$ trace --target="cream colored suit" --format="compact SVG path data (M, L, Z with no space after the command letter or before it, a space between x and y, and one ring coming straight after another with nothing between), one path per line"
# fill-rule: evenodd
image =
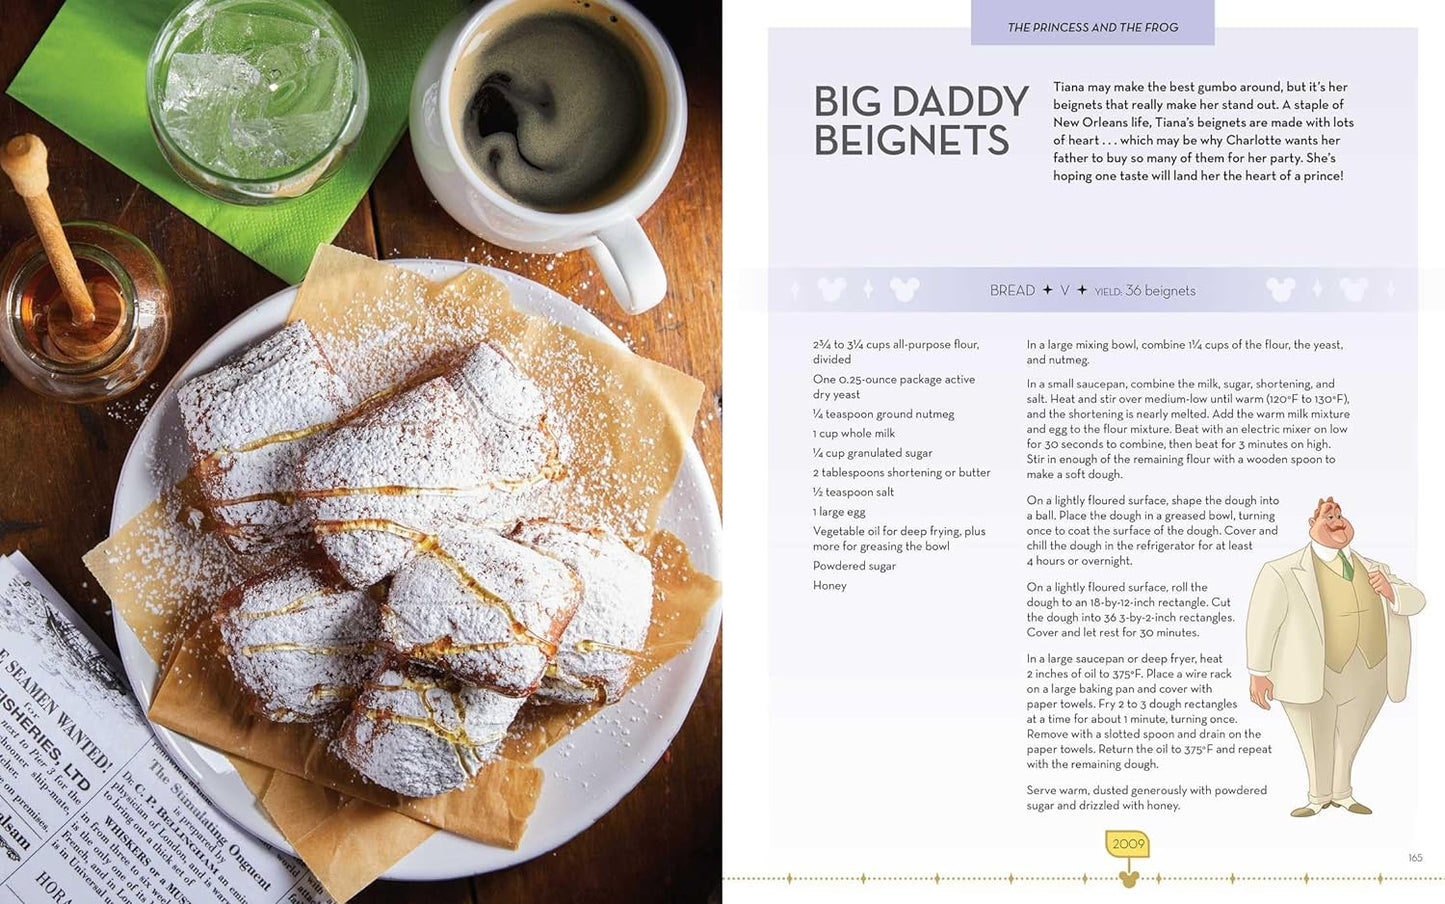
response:
M1397 702L1405 698L1411 651L1409 617L1423 610L1426 601L1420 591L1394 575L1386 565L1355 554L1368 571L1384 571L1396 597L1393 605L1382 599L1386 639L1385 659L1370 669L1358 649L1339 673L1326 668L1325 620L1312 545L1266 564L1260 571L1251 597L1246 626L1247 666L1252 673L1265 675L1272 681L1274 698L1282 703L1299 739L1309 775L1311 803L1319 804L1351 797L1350 770L1359 745L1386 697Z

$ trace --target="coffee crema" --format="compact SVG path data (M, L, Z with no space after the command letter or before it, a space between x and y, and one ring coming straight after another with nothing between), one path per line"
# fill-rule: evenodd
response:
M477 175L510 198L537 210L564 212L594 208L625 192L646 160L651 135L662 115L637 52L617 33L624 27L615 21L602 21L544 5L540 10L513 18L485 37L456 65L450 99L452 122Z

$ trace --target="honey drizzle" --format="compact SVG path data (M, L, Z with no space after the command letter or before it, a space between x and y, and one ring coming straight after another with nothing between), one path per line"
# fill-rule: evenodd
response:
M498 480L471 487L423 487L400 485L389 485L358 487L338 487L310 490L275 490L218 500L215 506L229 506L268 501L290 506L300 499L334 498L365 495L390 496L419 496L432 495L447 496L484 495L495 490L515 492L539 482L546 478L538 477L513 480Z
M434 683L419 682L403 676L402 684L398 685L373 686L380 690L409 690L415 693L427 714L425 718L400 714L392 710L366 709L363 714L370 721L389 721L422 729L450 744L466 772L471 773L465 754L506 737L506 729L480 739L472 739L466 729L466 707L460 695L450 689ZM449 695L457 711L459 728L454 731L447 730L440 723L425 691L434 689L441 690Z
M451 570L463 587L485 604L500 610L510 622L514 641L539 646L549 658L556 653L556 644L536 634L520 621L506 600L487 588L468 572L465 567L442 547L437 536L384 519L368 518L339 521L317 521L314 526L316 533L323 535L362 530L372 530L390 534L410 540L419 554L430 556Z
M517 492L540 483L561 480L567 476L567 468L560 458L560 442L549 428L545 413L538 423L538 430L545 438L549 447L544 462L533 476L519 478L500 478L475 487L416 487L395 485L372 487L341 487L313 490L270 491L215 501L214 506L221 507L268 501L283 505L293 505L298 499L342 497L356 495L455 495L482 494L496 490ZM217 468L222 457L239 455L275 444L294 441L332 429L352 419L375 404L400 391L402 387L398 386L375 393L342 417L305 428L273 434L235 447L215 450L198 463L194 470L198 475Z
M257 450L272 445L303 439L332 428L341 419L337 419L329 422L323 422L295 430L280 432L245 443L232 449L220 449L212 453L212 457L222 457L228 455L238 455Z
M544 672L544 677L553 679L575 690L586 689L592 693L592 702L602 702L605 698L605 685L601 680L594 677L590 678L563 674L554 663L549 663Z
M223 457L242 454L260 449L268 446L302 439L334 428L358 416L375 404L401 391L405 385L397 385L379 391L369 396L349 411L337 418L295 430L284 431L259 438L232 448L221 448L213 451L204 458L197 467L198 470L214 463Z
M236 617L241 618L257 619L285 615L299 610L308 602L315 598L328 596L329 592L325 590L305 594L282 607L275 609L257 612L253 612L237 609L233 613Z
M450 743L455 747L478 748L504 738L505 731L479 739L473 739L468 735L464 726L455 731L450 731L439 724L431 717L421 717L404 715L390 710L366 710L363 716L373 721L387 721L419 728L425 730ZM426 705L430 712L430 705Z
M326 645L313 645L296 642L277 642L249 645L240 648L242 655L249 657L260 653L283 652L300 652L324 655L342 655L361 652L367 652L376 648L376 641L361 641L350 644Z
M642 652L589 639L583 639L576 642L574 646L578 652L586 653L599 651L604 652L610 652L633 657L640 656Z
M408 658L425 660L442 658L453 655L462 655L466 653L485 650L505 648L514 644L516 640L465 644L456 644L446 638L417 647L413 647L407 651Z

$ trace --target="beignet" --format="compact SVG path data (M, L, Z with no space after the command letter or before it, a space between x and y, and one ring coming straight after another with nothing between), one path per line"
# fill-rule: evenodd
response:
M212 617L219 627L225 653L254 710L277 722L306 722L322 720L351 702L362 682L381 661L383 646L379 639L378 603L367 592L337 588L334 579L313 562L294 561L235 586L222 596Z
M526 376L497 348L483 342L446 375L468 410L478 431L486 440L484 468L494 481L507 485L515 491L525 489L527 485L559 478L562 471L557 444L548 427L548 408L539 387Z
M565 704L612 703L622 696L636 656L644 647L650 626L653 598L653 575L650 561L632 550L617 537L602 531L585 531L547 520L520 523L508 536L558 560L576 572L583 588L582 602L561 637L555 660L547 669L536 698Z
M482 531L448 531L440 535L438 544L409 561L394 575L381 612L382 633L399 655L434 667L468 683L487 687L514 696L525 696L537 688L569 621L582 600L580 583L563 563L496 534Z
M461 787L495 756L507 730L524 701L485 689L466 686L416 667L385 665L379 668L366 683L331 750L371 782L410 797L428 797Z
M346 581L363 587L389 576L443 529L454 527L497 530L525 514L531 490L563 475L557 444L546 428L546 406L538 388L494 348L481 344L449 372L405 392L339 427L314 447L300 463L298 483L320 543Z
M286 552L294 540L305 536L305 515L293 498L296 462L354 403L351 391L332 368L314 335L304 322L291 323L231 361L186 383L176 395L199 486L218 528L235 551L265 564Z
M413 555L416 549L445 525L483 515L477 499L486 494L486 475L477 451L482 441L456 392L445 379L436 378L398 395L338 427L306 453L298 469L298 486L321 547L343 578L354 587L367 587L392 573Z

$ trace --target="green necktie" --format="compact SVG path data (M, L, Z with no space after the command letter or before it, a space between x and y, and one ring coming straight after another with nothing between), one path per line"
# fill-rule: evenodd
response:
M1342 550L1338 554L1341 561L1343 576L1347 581L1353 581L1354 568L1352 563Z

